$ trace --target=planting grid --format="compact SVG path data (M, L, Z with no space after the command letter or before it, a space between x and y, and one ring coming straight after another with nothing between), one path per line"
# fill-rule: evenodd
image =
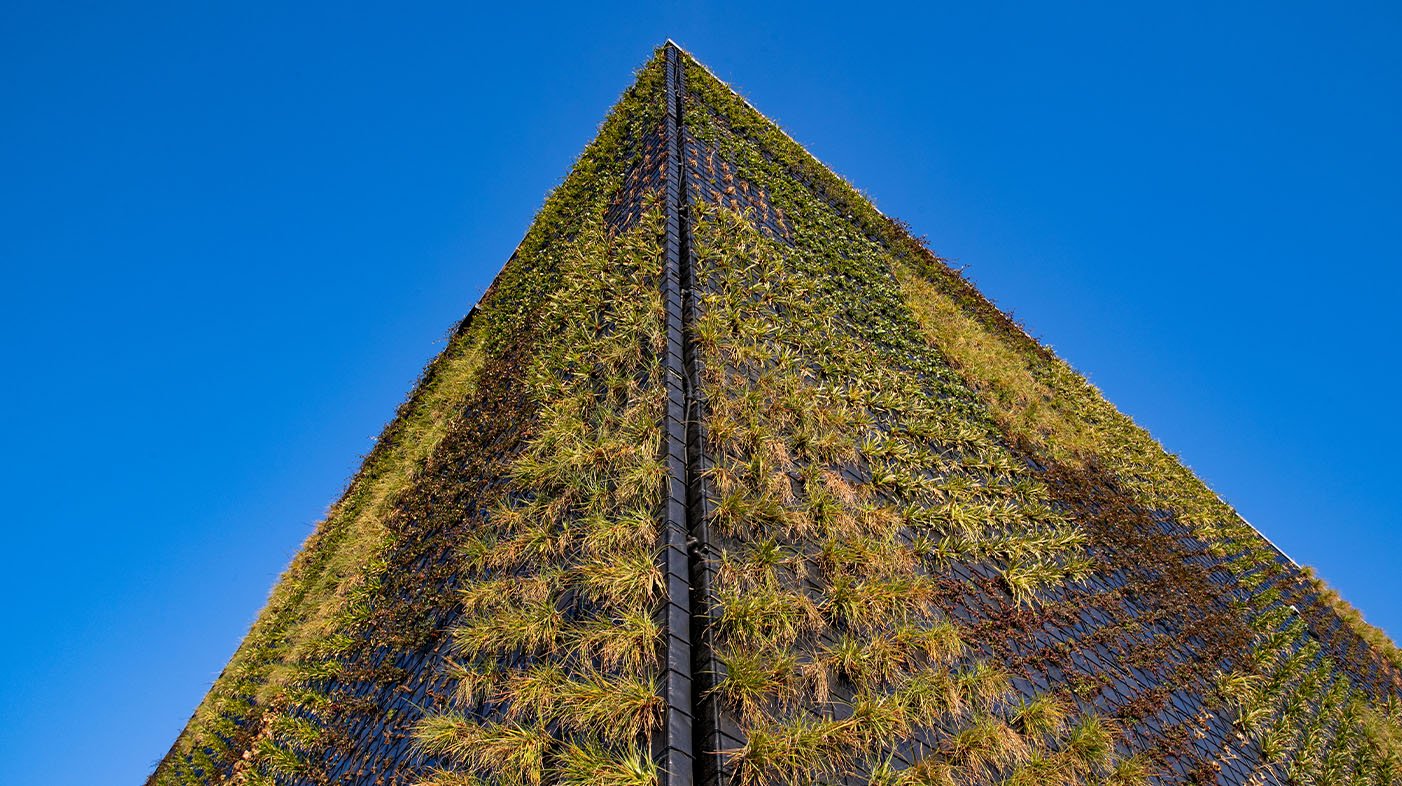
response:
M453 572L458 563L456 548L464 533L485 525L483 520L468 520L450 530L431 533L427 539L442 546L412 564L409 574L421 578L431 566L443 569L444 579L427 589L416 583L408 592L427 592L433 594L430 629L436 634L415 652L395 652L384 646L372 646L367 670L373 677L348 684L328 684L328 692L363 706L345 730L346 743L327 758L324 775L293 782L309 785L320 782L393 786L416 783L441 761L423 755L414 744L413 727L427 709L449 705L457 681L444 671L453 654L448 634L461 615L453 597L461 581ZM641 153L609 205L606 221L613 231L622 232L634 227L644 212L644 205L662 189L666 164L665 137L659 129L640 140ZM495 438L474 447L494 459L491 466L499 471L510 465L529 417L525 400L516 392L517 410L503 408L501 419L493 422ZM486 515L488 491L495 481L484 483L476 473L457 471L457 482L472 487L481 484L482 494L450 507ZM499 714L504 708L485 703L476 710L485 718ZM385 599L391 604L407 602L406 596ZM523 658L516 665L527 665Z
M1197 608L1179 609L1176 615L1164 615L1150 590L1159 572L1142 550L1118 548L1093 537L1089 550L1094 561L1111 568L1040 595L1041 614L1019 606L987 564L954 564L942 578L952 590L947 610L975 635L981 656L997 658L1010 668L1016 690L1025 697L1073 687L1080 709L1120 720L1125 730L1116 743L1121 752L1156 751L1159 780L1231 783L1284 781L1285 768L1263 762L1260 750L1234 727L1231 710L1213 697L1212 666L1226 667L1246 652L1216 650L1208 657L1200 629L1183 634ZM687 106L685 154L687 193L693 205L706 204L743 215L764 237L794 245L793 214L770 202L761 173L748 172L715 146L690 134L701 115L713 138L718 132L732 148L759 147L758 155L850 223L893 256L904 252L847 212L847 203L799 168L783 165L773 151L734 131L722 112L695 102ZM1304 663L1302 672L1332 656L1333 678L1380 702L1402 694L1402 681L1395 666L1363 640L1305 580L1299 568L1269 545L1280 576L1271 586L1283 588L1284 597L1255 604L1257 615L1284 608L1304 617L1307 627L1285 647L1289 656L1314 641L1324 646ZM1216 615L1229 615L1236 605L1253 605L1253 596L1225 566L1235 555L1218 555L1166 510L1139 510L1127 504L1160 554L1168 553L1195 572ZM706 704L716 714L712 750L739 750L745 742L740 720L713 697ZM905 742L892 741L896 759L906 766L938 745L938 729ZM1072 497L1061 501L1083 529L1095 531L1096 506ZM710 767L711 781L721 783L739 777L724 755ZM1093 490L1111 499L1127 495L1110 477L1099 477ZM844 695L837 689L836 702L808 708L817 717L840 715ZM718 539L707 553L713 564L719 553L741 546ZM1154 619L1132 635L1119 630L1125 620ZM1188 668L1192 663L1226 655L1207 669ZM851 298L878 297L878 293L853 291ZM799 253L821 254L821 248L798 248ZM1300 683L1296 680L1283 686L1288 694ZM1027 456L1028 467L1041 469L1034 458ZM804 591L821 596L810 581ZM861 469L848 468L860 481Z
M335 676L305 682L318 702L289 701L261 706L254 702L244 714L226 716L233 734L218 734L215 744L186 753L175 747L153 774L149 783L329 783L404 784L418 782L436 762L413 742L413 725L436 707L449 706L457 683L446 668L454 658L449 633L462 614L456 595L462 584L460 546L474 531L490 526L485 517L506 491L502 475L520 453L537 415L520 378L536 348L544 344L532 318L562 272L547 265L569 265L578 227L597 222L614 235L635 229L650 203L657 201L665 179L667 139L659 112L637 108L660 103L660 91L649 93L641 77L599 136L615 134L615 142L591 144L574 175L556 192L518 250L454 334L454 342L471 330L484 335L486 362L451 431L385 522L391 533L383 565L367 566L368 600L336 636L351 639L332 648ZM290 718L322 729L315 742L291 742L278 724ZM502 707L482 705L472 710L483 718L500 712ZM187 734L199 733L197 716ZM520 258L529 245L529 262Z

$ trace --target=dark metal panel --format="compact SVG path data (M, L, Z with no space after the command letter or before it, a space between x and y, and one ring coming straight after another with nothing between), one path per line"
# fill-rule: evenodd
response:
M665 617L665 668L660 677L660 689L666 701L666 718L660 737L654 741L654 754L661 766L663 786L692 786L694 778L693 693L691 639L692 615L690 572L685 556L688 527L687 397L688 389L684 359L686 343L683 306L684 226L681 175L681 56L675 45L665 47L665 97L666 101L664 191L667 215L662 290L667 350L663 354L667 400L664 446L668 468L668 491L659 562L669 597Z

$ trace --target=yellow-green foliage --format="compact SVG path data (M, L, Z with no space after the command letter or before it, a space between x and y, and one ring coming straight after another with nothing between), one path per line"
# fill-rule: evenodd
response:
M1171 511L1220 554L1230 558L1228 565L1253 592L1244 614L1257 633L1251 673L1225 676L1223 696L1235 704L1240 727L1251 733L1268 767L1284 762L1295 779L1308 783L1323 776L1329 747L1342 744L1322 719L1337 719L1344 702L1361 700L1361 693L1347 689L1347 677L1336 682L1337 692L1324 692L1340 670L1332 658L1318 658L1318 643L1306 638L1306 626L1280 600L1272 582L1293 580L1278 573L1274 551L1265 541L1171 454L1111 404L1069 365L1030 345L1025 335L1006 328L996 329L961 305L940 283L940 277L920 275L904 265L894 267L909 304L929 339L959 368L1005 428L1056 461L1072 463L1093 462L1110 471L1140 506ZM1358 633L1394 664L1402 664L1402 654L1383 633L1363 622L1360 615L1309 573L1314 590ZM1341 751L1359 771L1385 767L1386 759L1363 746ZM1315 663L1307 675L1303 670L1306 663Z
M1045 450L1050 457L1062 462L1083 462L1094 459L1111 469L1146 507L1175 511L1180 519L1225 548L1241 547L1253 535L1236 514L1154 439L1106 401L1093 386L1062 361L1033 350L1011 330L995 330L968 311L936 285L936 280L916 275L906 264L893 267L922 329L971 384L1005 428Z
M792 539L818 544L817 562L831 577L827 613L853 627L880 625L930 600L929 579L917 569L923 558L997 559L1011 590L1024 597L1085 567L1077 555L1082 540L1046 502L1046 492L1030 470L1002 448L989 422L970 415L971 397L951 388L931 397L919 378L892 362L882 349L845 326L823 278L836 260L804 259L783 244L765 238L734 212L724 211L703 216L693 227L699 280L706 284L695 336L706 365L707 427L716 465L709 474L717 499L713 525L721 535L769 538L788 532ZM745 603L758 603L752 581L736 584ZM897 544L902 530L920 536L912 545ZM1052 571L1032 577L1031 566L1045 564ZM759 571L772 582L774 571Z
M1100 431L1086 425L1086 418L1078 415L1071 402L1038 377L1029 358L964 310L953 298L943 294L933 282L915 274L899 263L893 267L921 327L955 367L961 370L970 387L984 399L993 415L1006 430L1048 446L1049 451L1057 460L1078 461L1099 453L1107 447Z
M473 393L481 365L522 333L548 292L555 292L561 258L551 250L569 241L588 222L594 222L621 187L626 171L640 159L638 140L660 123L661 61L659 56L640 72L636 83L622 98L562 185L552 193L515 254L481 301L471 320L428 369L347 490L306 543L274 588L268 604L150 781L160 786L224 782L220 773L232 765L231 783L267 783L270 771L292 766L280 752L296 749L295 741L279 738L274 748L250 742L269 738L279 717L296 710L315 711L321 698L308 683L336 675L339 655L354 642L351 632L362 623L385 566L383 556L394 544L385 523L452 426L459 406ZM601 647L622 648L616 636L596 636ZM231 751L226 739L244 747Z
M1346 624L1399 669L1402 669L1402 649L1398 648L1384 631L1366 622L1361 613L1339 595L1337 591L1320 579L1311 568L1306 567L1304 571L1310 585L1326 604L1345 620Z
M918 325L930 345L958 371L957 384L974 390L982 415L1039 459L1073 465L1093 462L1098 471L1107 471L1141 509L1169 511L1222 557L1245 591L1242 615L1258 634L1250 669L1261 677L1249 693L1257 745L1269 748L1261 778L1280 777L1276 762L1289 762L1300 779L1320 779L1334 761L1379 778L1388 765L1379 745L1355 745L1363 731L1358 716L1339 712L1362 701L1349 685L1325 694L1304 675L1341 675L1339 665L1324 657L1305 669L1304 628L1281 617L1289 610L1283 592L1300 589L1299 575L1281 567L1274 549L1174 457L1109 403L1082 377L1035 342L892 221L699 67L688 68L687 127L738 174L744 189L766 193L774 214L783 216L782 238L803 255L824 256L834 292L818 294L845 303L845 311L807 327L815 336L832 337L844 325L863 324L913 367L922 350L903 343L904 332ZM900 439L866 438L861 446L877 493L889 499L912 495L919 501L906 512L912 527L933 525L944 534L929 554L963 559L989 557L1001 563L1003 579L1021 598L1035 598L1037 586L1055 585L1064 575L1077 533L989 538L988 528L1008 521L1006 508L984 505L917 474L894 472L891 464L941 466L950 456L923 454L902 434ZM751 344L735 351L735 364L792 351L773 339L793 313L785 301L782 314L749 327ZM1327 590L1320 594L1358 634L1396 665L1398 649ZM822 401L826 416L859 433L868 423L859 412L837 412L829 403L842 398L818 383L798 395L777 386L776 395ZM721 499L721 514L737 512L793 525L773 491L757 500ZM964 448L980 428L948 417L940 431L919 435ZM1147 760L1131 756L1108 775L1113 783L1145 779ZM1039 756L1015 767L1019 782L1053 782ZM794 284L752 283L752 298L764 304ZM885 301L881 276L890 276L905 309L891 309ZM794 365L819 380L832 369L806 358ZM774 461L762 452L747 469L751 483ZM884 389L863 403L884 406L900 397ZM792 638L796 622L812 625L801 612L779 631ZM1340 727L1320 732L1318 717L1340 717ZM929 399L949 402L949 390L926 390ZM919 777L938 782L944 770L937 766ZM947 504L933 503L928 495L939 491L949 496ZM840 453L841 442L823 443L824 431L814 441ZM751 372L750 379L763 388L769 376ZM701 324L696 333L703 340L716 329ZM809 260L789 258L789 271ZM1322 762L1311 770L1300 765L1313 758ZM1311 711L1300 695L1319 700ZM990 455L983 466L998 468L998 460ZM918 369L938 379L939 369Z
M1062 693L1017 698L1008 674L970 647L966 629L941 609L951 565L990 571L1023 609L1087 572L1086 535L1049 502L1047 489L1010 441L1040 460L1105 469L1142 509L1170 511L1213 548L1247 591L1241 614L1258 634L1251 657L1217 688L1266 763L1256 777L1305 783L1392 782L1398 778L1402 714L1395 702L1372 700L1342 677L1284 598L1290 578L1266 543L1183 465L854 191L703 70L690 63L684 124L765 193L784 226L778 241L731 209L699 208L692 218L699 317L690 328L700 362L713 508L706 523L720 552L709 567L715 658L714 693L739 723L746 742L724 754L742 786L815 783L867 771L874 786L918 786L994 780L1010 784L1143 783L1155 775L1148 757L1116 755L1120 730ZM392 547L396 507L452 428L485 363L529 335L522 386L535 414L522 450L510 456L507 488L462 549L461 615L452 631L454 706L432 708L416 729L423 749L445 763L422 786L653 786L659 777L647 747L663 716L657 686L663 585L656 555L664 485L661 268L663 208L654 202L629 231L606 230L605 211L626 199L624 173L640 162L642 136L657 132L662 116L661 56L647 65L541 214L474 317L428 371L356 478L279 582L264 612L152 780L156 785L214 783L232 765L230 782L254 785L317 777L319 685L355 645ZM1402 654L1326 587L1312 588L1394 665ZM927 743L913 767L891 758L895 744L918 735Z
M710 465L705 474L716 503L707 523L720 553L714 564L712 627L720 670L714 690L739 721L746 743L725 754L741 784L805 784L875 767L872 782L927 783L1007 776L1051 784L1110 774L1114 763L1106 725L1050 694L1025 704L1014 700L1006 673L973 657L956 623L941 612L935 571L953 562L983 563L1000 572L1012 593L1026 602L1086 570L1082 538L1047 503L1046 491L1030 469L1001 446L992 422L931 354L913 356L891 349L882 316L855 321L842 311L854 298L895 299L875 281L853 281L880 261L871 245L849 237L841 255L824 256L823 246L793 247L766 237L735 211L702 207L692 224L699 312L694 328ZM951 729L917 767L898 771L884 759L898 742L937 728ZM838 684L851 690L850 700L832 692Z
M224 739L233 737L232 717L243 717L254 723L271 723L284 702L281 695L308 665L307 660L325 652L335 626L360 594L372 588L388 543L385 520L397 498L409 487L418 471L446 434L456 413L455 405L471 393L482 361L481 331L470 329L454 337L445 351L434 361L341 500L330 511L276 585L265 608L172 749L173 757L224 749ZM204 783L215 767L202 767L206 775L200 778L187 767L166 766L156 773L156 783ZM264 745L268 754L278 750ZM279 753L287 769L286 755Z
M599 219L569 243L553 248L562 277L537 321L534 350L526 376L526 397L541 414L524 450L509 463L510 487L463 549L462 617L453 631L461 710L431 713L417 728L421 743L449 763L428 782L472 775L503 786L535 786L544 780L588 786L646 786L656 780L655 768L642 752L663 714L656 684L659 631L651 617L662 601L661 573L655 554L666 473L661 440L666 391L662 381L663 315L660 287L664 212L655 204L633 230L607 236Z

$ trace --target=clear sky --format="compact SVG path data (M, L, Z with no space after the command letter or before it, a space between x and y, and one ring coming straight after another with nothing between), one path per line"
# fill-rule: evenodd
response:
M349 476L448 329L475 301L635 70L667 36L678 40L891 214L904 218L1202 475L1290 555L1319 569L1374 622L1402 635L1398 290L1402 279L1402 4L1370 3L1137 3L919 3L898 11L873 4L653 2L628 11L542 4L148 3L9 0L0 11L0 303L5 564L0 573L0 784L137 784L166 749L253 619L273 581Z

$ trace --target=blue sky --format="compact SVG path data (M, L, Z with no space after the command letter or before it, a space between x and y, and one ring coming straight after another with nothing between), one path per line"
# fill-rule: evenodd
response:
M366 451L450 326L472 305L639 64L666 36L676 38L891 214L904 218L1195 469L1290 555L1317 568L1376 623L1402 634L1397 403L1402 192L1402 6L1395 3L1046 4L784 5L653 2L629 10L501 3L477 10L462 4L69 3L10 0L0 12L0 335L4 336L1 479L7 504L0 637L0 784L138 783L164 751L246 630L274 580Z

